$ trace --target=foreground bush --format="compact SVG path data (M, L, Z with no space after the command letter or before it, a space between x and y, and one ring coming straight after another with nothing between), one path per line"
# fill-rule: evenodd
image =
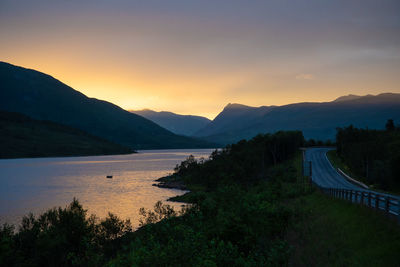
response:
M99 266L104 260L104 256L112 254L118 238L132 231L130 222L121 220L113 214L109 214L108 217L101 221L97 218L93 216L88 217L87 212L75 198L68 207L50 209L36 218L31 214L24 217L17 233L14 233L14 226L4 225L0 231L0 242L1 246L0 261L0 266Z

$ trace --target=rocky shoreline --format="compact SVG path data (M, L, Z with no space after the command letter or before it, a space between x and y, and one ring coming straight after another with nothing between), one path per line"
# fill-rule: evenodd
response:
M154 181L159 182L151 185L161 188L175 189L184 190L188 190L186 186L180 178L173 175L169 175L169 176L162 177Z

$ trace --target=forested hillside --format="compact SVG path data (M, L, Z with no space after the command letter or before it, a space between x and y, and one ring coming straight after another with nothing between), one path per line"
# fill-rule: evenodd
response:
M98 155L119 154L125 154L134 152L131 148L120 145L89 134L81 130L53 122L36 120L30 118L22 114L11 112L0 111L0 158L42 157Z

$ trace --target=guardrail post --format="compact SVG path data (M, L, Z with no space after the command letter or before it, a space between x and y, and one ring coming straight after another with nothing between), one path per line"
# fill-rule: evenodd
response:
M378 211L379 210L379 206L380 196L377 194L375 194L375 207Z
M368 205L370 209L371 207L371 192L368 192Z
M386 214L389 214L390 198L387 196L385 198L385 210Z
M364 205L364 193L365 192L361 191L361 204Z
M398 211L398 221L400 225L400 199L397 199Z
M358 191L355 191L355 201L353 202L358 203Z

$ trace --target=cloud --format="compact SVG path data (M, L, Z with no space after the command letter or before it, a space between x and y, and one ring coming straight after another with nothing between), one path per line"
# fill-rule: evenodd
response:
M298 74L300 75L296 75L295 78L298 80L313 80L315 79L314 75L310 74Z

